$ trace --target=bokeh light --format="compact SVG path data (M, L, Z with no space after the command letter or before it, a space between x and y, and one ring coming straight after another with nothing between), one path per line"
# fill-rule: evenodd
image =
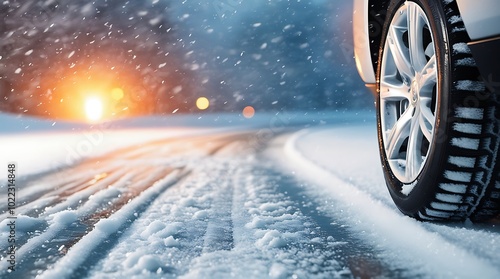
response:
M201 97L197 99L196 104L197 108L200 110L206 110L210 105L210 104L209 100L205 97Z
M243 115L244 117L250 119L248 118L252 118L255 114L255 110L252 106L248 106L243 109Z
M118 101L122 99L124 97L124 93L122 89L120 88L113 88L111 92L111 96L114 100Z

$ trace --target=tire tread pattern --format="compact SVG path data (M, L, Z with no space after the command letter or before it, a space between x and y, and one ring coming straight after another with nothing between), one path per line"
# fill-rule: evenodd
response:
M500 170L497 161L499 153L500 136L499 109L498 94L488 92L466 43L470 41L455 1L442 0L444 10L448 24L448 34L450 42L451 67L453 83L449 94L453 105L451 116L454 123L448 127L447 136L450 146L447 160L443 168L443 173L437 181L438 185L434 199L413 217L424 220L443 221L462 221L469 218L473 221L484 221L496 216L499 212L500 206Z

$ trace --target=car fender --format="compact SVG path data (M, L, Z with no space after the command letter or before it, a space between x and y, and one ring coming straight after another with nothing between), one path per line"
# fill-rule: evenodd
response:
M478 1L464 0L456 0L463 22L472 41L484 39L500 35L500 1L496 0L481 0L478 4Z
M356 67L363 81L367 84L375 84L376 82L375 73L373 67L372 58L370 52L369 35L368 8L368 1L364 0L354 0L353 15L354 52L356 60Z

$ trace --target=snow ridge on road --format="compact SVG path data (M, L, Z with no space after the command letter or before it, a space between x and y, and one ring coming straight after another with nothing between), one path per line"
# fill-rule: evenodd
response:
M301 148L299 142L314 130L304 130L295 134L286 142L284 151L289 162L283 161L300 176L316 184L308 192L313 196L320 198L328 197L341 204L334 206L324 206L320 208L325 214L335 216L338 209L342 207L347 214L342 218L354 225L357 231L362 231L368 242L374 242L379 246L393 253L391 261L407 266L411 269L420 270L427 274L431 274L435 278L474 278L478 276L482 278L500 278L500 272L499 267L447 240L437 233L427 230L422 223L402 215L394 208L389 207L371 195L333 174L329 170L315 162ZM331 160L355 160L358 158L331 158Z

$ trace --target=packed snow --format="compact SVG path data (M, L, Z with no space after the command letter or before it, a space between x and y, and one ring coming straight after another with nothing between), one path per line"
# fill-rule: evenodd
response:
M174 117L145 117L92 126L74 123L62 123L0 114L1 121L12 125L0 128L2 164L15 161L19 170L18 201L16 225L18 273L8 274L5 258L0 261L0 276L51 278L114 278L124 276L135 278L351 278L375 277L394 278L408 277L431 278L499 278L500 230L496 221L481 225L423 223L402 215L394 206L387 192L379 162L374 113L369 111L342 112L258 114L250 120L238 115L181 115ZM93 149L77 160L64 161L70 153L65 146L78 147L79 142L101 138L91 134L98 126L103 138ZM8 225L7 212L1 211L0 247L4 252L7 247ZM46 165L49 157L61 164ZM0 206L6 208L6 199L3 193ZM457 163L468 164L457 157Z

